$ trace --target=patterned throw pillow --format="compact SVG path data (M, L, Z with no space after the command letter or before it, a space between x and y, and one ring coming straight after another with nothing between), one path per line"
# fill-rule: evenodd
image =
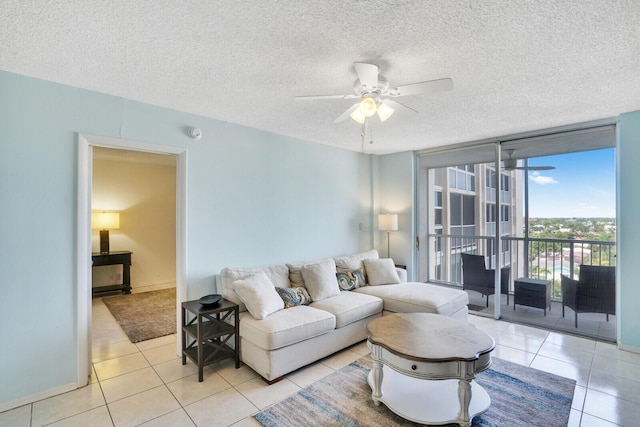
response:
M361 287L366 285L366 283L363 270L359 269L354 271L337 273L336 276L341 290L352 290L356 288Z
M311 303L311 298L308 292L304 287L300 287L286 288L276 287L275 289L280 296L284 302L285 308L301 305L307 305Z

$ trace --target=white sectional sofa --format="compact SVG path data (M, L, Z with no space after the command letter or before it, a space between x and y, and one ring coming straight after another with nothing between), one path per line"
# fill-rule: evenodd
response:
M390 259L380 259L376 250L353 255L261 268L224 268L217 278L217 290L223 297L240 305L240 346L241 360L257 372L268 382L275 382L286 374L351 345L366 339L365 325L371 320L388 312L423 312L440 314L466 321L468 298L466 292L424 283L406 283L406 271L395 267Z

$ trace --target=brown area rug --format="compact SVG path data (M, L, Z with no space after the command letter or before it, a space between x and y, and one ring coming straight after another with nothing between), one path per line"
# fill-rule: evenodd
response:
M109 297L104 297L103 301L129 338L132 343L143 341L176 333L176 292L175 288L154 291Z

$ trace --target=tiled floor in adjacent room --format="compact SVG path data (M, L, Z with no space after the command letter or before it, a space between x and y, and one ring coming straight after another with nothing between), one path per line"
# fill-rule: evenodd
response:
M93 373L90 386L1 413L0 426L134 426L257 426L252 415L368 353L364 342L286 376L281 382L268 386L249 368L244 365L236 371L232 361L205 368L205 381L197 382L197 369L191 362L184 366L177 354L176 335L131 344L100 299L95 299L93 306ZM640 418L640 355L618 350L614 345L477 316L470 316L470 321L492 336L497 344L493 356L576 379L577 384L569 426L592 426L637 425Z

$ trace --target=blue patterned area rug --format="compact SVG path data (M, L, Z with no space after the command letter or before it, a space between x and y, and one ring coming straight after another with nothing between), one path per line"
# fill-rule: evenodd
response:
M267 427L300 426L418 426L396 415L383 404L377 407L372 402L371 391L366 378L371 366L371 358L367 356L356 361L254 416L257 421ZM485 388L492 400L490 409L473 419L472 427L539 426L550 427L567 425L576 381L499 359L494 358L490 369L478 374L476 381Z

